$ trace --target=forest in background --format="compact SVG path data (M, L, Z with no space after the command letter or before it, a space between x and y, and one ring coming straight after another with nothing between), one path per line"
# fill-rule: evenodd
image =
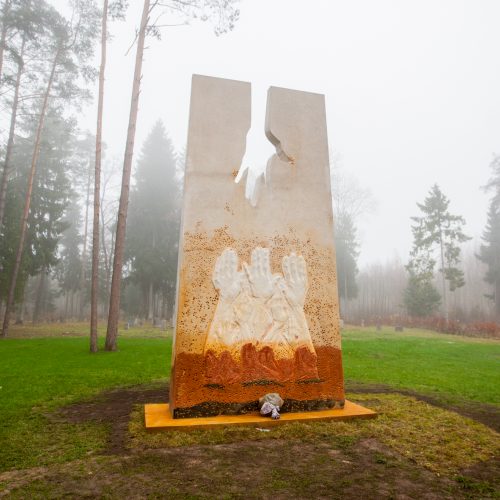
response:
M132 322L147 320L159 325L171 322L174 308L184 152L175 151L164 124L158 121L134 159L133 154L145 39L161 36L161 25L155 23L155 14L166 8L177 8L188 18L203 12L204 19L213 23L216 35L232 29L238 17L233 1L144 2L143 17L137 21L135 70L131 99L131 112L123 165L106 155L102 131L106 53L108 23L127 16L126 2L70 1L72 16L66 17L45 0L3 0L0 4L0 97L1 101L0 186L0 308L6 333L9 322L88 321L93 310L95 319L117 318ZM463 231L464 219L448 210L449 201L437 185L431 186L426 200L416 200L415 217L408 221L415 239L411 254L403 260L397 257L358 269L358 258L362 247L356 232L360 217L370 212L376 203L369 189L332 162L332 182L338 281L342 317L348 322L382 324L422 324L439 329L457 329L459 324L474 324L478 330L497 331L500 320L500 156L491 162L491 178L481 180L490 203L482 240L473 242ZM80 130L77 115L91 98L99 101L96 131ZM100 48L100 67L94 62ZM95 81L99 80L99 89L95 96Z
M450 201L435 183L422 203L416 202L416 214L409 222L414 239L412 249L406 261L394 254L383 263L372 263L359 270L357 265L360 249L356 228L356 221L370 210L370 192L362 189L355 179L341 179L340 184L335 182L335 168L332 180L334 211L336 218L336 243L339 293L341 300L341 315L350 323L377 325L418 326L453 333L469 330L473 333L491 335L499 334L500 310L500 157L496 155L491 163L491 177L484 182L483 188L490 201L486 224L481 238L476 241L463 232L465 221L462 216L450 213ZM347 192L347 196L337 192L340 188ZM357 202L351 202L348 198L355 198Z

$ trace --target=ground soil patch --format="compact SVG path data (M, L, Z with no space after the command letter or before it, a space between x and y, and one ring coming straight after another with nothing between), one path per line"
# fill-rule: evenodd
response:
M109 438L104 454L117 454L124 453L127 449L127 438L130 415L135 405L141 405L150 403L167 402L169 395L167 386L137 386L132 388L125 388L107 391L100 394L97 398L67 406L58 411L57 417L73 423L95 422L109 424L110 428ZM469 402L460 405L446 403L436 397L423 394L409 390L397 389L381 384L370 384L348 383L345 390L350 393L377 394L401 394L410 396L438 407L450 410L479 422L500 433L500 408L483 403Z
M127 451L126 443L130 416L134 405L163 402L168 401L168 387L163 386L153 387L149 385L145 387L141 386L106 391L93 399L73 404L62 408L54 415L54 419L61 419L73 423L94 422L108 424L110 429L108 441L103 454L121 454Z
M64 407L53 418L74 423L95 422L107 424L110 430L108 442L102 456L78 462L78 466L66 464L38 470L33 474L13 471L7 481L12 496L36 495L85 497L100 496L145 498L165 495L172 498L205 498L209 497L246 498L421 498L425 499L458 498L494 498L499 492L500 461L496 458L474 464L453 475L436 474L373 437L360 440L347 436L321 442L300 442L292 437L257 441L245 440L223 444L178 446L154 449L130 449L129 428L131 412L139 412L140 404L168 401L168 388L148 385L102 392L97 398ZM386 394L401 393L476 420L498 431L498 409L494 406L475 403L471 405L448 405L436 398L410 391L400 390L380 385L349 384L347 389L355 399L356 394Z
M339 449L324 443L301 444L279 440L278 441L234 443L214 446L198 446L148 451L126 456L97 458L52 467L26 480L20 473L10 474L10 488L4 491L14 498L39 497L55 497L90 498L95 497L118 498L128 497L133 498L274 498L398 498L447 499L468 497L459 484L447 478L439 477L381 446L374 440L361 441L354 446Z

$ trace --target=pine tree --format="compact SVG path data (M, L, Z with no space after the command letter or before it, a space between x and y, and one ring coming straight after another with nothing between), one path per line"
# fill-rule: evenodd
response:
M33 100L39 98L42 92L39 85L40 73L45 71L45 61L50 56L46 53L48 42L54 35L54 26L58 21L58 14L46 1L40 0L36 2L29 0L7 0L4 4L4 13L1 20L3 29L10 34L1 44L2 48L15 67L9 72L4 70L3 79L0 75L0 82L2 89L0 96L5 97L6 104L11 110L10 124L5 156L0 177L0 232L3 223L6 195L11 166L12 153L15 146L15 133L19 114L27 111L23 108ZM6 87L12 87L13 96L11 100ZM1 61L4 56L0 56L0 67Z
M179 206L180 188L176 175L176 159L172 144L166 133L162 122L158 121L151 131L144 144L138 161L134 187L131 194L130 215L127 228L126 259L130 266L130 274L127 281L136 284L143 293L143 315L152 320L155 314L154 299L158 294L162 297L162 303L167 302L166 308L170 314L173 304L176 276L179 223Z
M39 167L33 182L31 209L27 221L25 240L14 296L15 303L22 299L25 284L28 277L50 271L58 262L58 244L61 234L67 227L67 223L62 219L71 195L71 186L68 174L70 160L72 153L74 123L70 120L64 120L56 109L50 109L47 116L47 125L40 139ZM31 130L26 141L19 145L13 159L15 174L11 180L12 188L8 191L4 229L4 237L0 242L1 265L4 271L0 275L0 299L6 300L14 268L15 258L19 240L19 219L23 211L23 204L28 170L36 124L31 124Z
M414 275L419 280L428 284L436 262L434 256L437 252L440 265L439 271L441 275L443 310L444 315L447 321L449 316L448 307L446 281L450 292L465 285L463 272L458 266L460 262L460 244L470 239L462 231L465 221L463 217L451 214L448 209L450 203L436 183L431 189L423 204L416 203L423 215L411 218L414 223L412 227L414 242L411 254L411 260L409 264L410 278Z
M487 223L484 231L482 237L484 244L481 245L479 253L477 257L486 264L487 268L484 278L485 281L492 286L492 292L488 297L493 300L495 307L495 312L496 320L500 323L500 156L497 156L492 162L491 167L493 171L493 175L486 186L486 191L493 192L493 196L490 202L487 219Z
M68 304L70 296L77 294L80 289L80 283L82 267L81 253L80 249L82 242L82 238L80 232L81 219L80 206L77 200L74 196L72 202L69 204L63 220L67 227L65 231L61 234L59 249L60 258L56 270L56 275L60 288L64 294L66 299L66 304ZM65 318L66 320L67 307L65 309Z
M357 260L359 253L358 249L359 247L356 236L356 229L350 215L346 213L342 213L336 218L335 225L335 244L337 268L337 278L340 297L346 300L356 298L358 291L356 277L358 273Z
M340 300L340 309L343 316L347 315L347 302L357 297L358 293L357 277L358 273L357 260L359 256L359 243L357 239L356 225L360 218L368 214L374 210L376 203L369 189L363 188L356 178L351 173L345 172L340 166L340 162L337 156L332 155L331 181L333 204L333 211L335 223L334 231L337 271L337 278Z
M440 294L430 280L426 279L422 279L422 277L410 272L407 288L405 289L404 296L404 302L406 310L410 316L414 316L423 317L431 315L439 308L440 302Z
M2 83L4 60L4 56L7 46L7 35L11 27L11 20L12 14L11 10L12 4L12 0L4 0L1 7L0 24L0 88Z
M96 10L92 0L82 0L73 4L74 10L71 20L65 19L53 10L50 15L52 35L47 41L46 52L49 58L48 76L43 93L43 97L37 119L37 127L34 139L24 204L21 220L17 250L14 262L6 304L1 336L5 337L8 331L11 311L14 302L19 274L21 270L23 254L25 249L27 232L32 200L33 186L39 160L41 145L41 139L49 106L49 101L56 95L67 99L74 103L77 98L83 98L86 94L85 89L81 87L81 79L88 80L92 75L92 70L88 64L93 52L93 42L96 35Z

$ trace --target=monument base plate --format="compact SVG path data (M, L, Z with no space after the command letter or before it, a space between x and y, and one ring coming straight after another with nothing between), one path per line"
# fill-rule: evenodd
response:
M226 426L251 426L266 427L300 421L309 422L331 420L347 420L357 418L376 418L376 412L346 400L344 409L331 409L316 411L283 413L278 421L268 417L264 417L257 413L251 413L239 415L220 415L212 417L188 418L181 418L173 419L171 415L167 404L145 404L145 425L147 430L174 430L205 429Z

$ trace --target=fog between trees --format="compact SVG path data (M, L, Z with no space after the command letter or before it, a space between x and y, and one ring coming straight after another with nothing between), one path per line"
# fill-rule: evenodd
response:
M96 138L94 132L79 129L78 111L89 99L96 98L90 90L98 72L92 61L101 39L102 5L89 0L73 2L73 17L66 18L45 1L5 0L0 3L0 95L1 103L0 182L0 298L2 319L9 308L12 322L89 320L90 312L92 233L95 226L98 234L97 317L106 320L109 309L123 161L106 155L104 139L96 219L93 215L95 196ZM500 158L493 158L490 179L482 179L490 204L482 240L470 241L453 223L460 223L460 213L449 213L445 186L433 186L433 179L429 179L430 194L442 193L442 217L429 222L424 200L415 200L415 217L422 232L414 231L415 245L410 256L388 256L385 263L368 265L358 270L358 258L364 247L356 231L361 217L369 217L376 205L376 199L361 179L352 178L344 168L331 168L339 290L342 316L348 321L382 322L409 315L424 316L437 315L464 322L500 321ZM158 121L130 161L132 168L130 193L126 212L119 306L122 321L171 322L174 306L184 152L175 150L163 123ZM234 3L212 1L212 8L223 6L225 14L214 21L217 34L232 28L238 18ZM126 2L110 2L111 20L126 15ZM146 25L144 37L160 37L161 25ZM184 16L195 16L200 2L187 2ZM159 2L151 2L149 9L161 9ZM448 200L459 210L461 200ZM114 90L102 87L103 98Z

